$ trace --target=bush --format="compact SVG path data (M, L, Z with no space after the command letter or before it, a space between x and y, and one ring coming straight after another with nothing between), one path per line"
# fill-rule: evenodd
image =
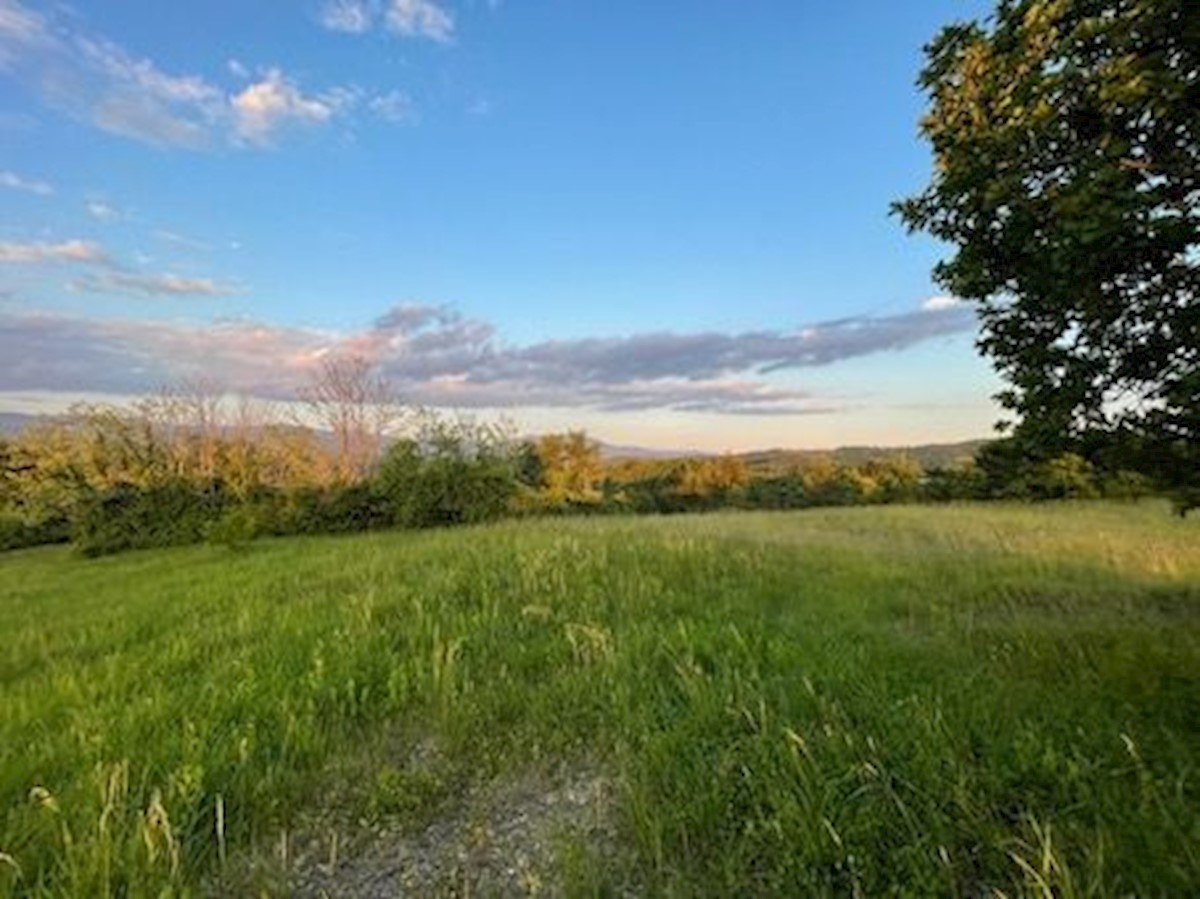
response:
M200 542L233 501L218 482L199 487L183 482L171 482L166 484L142 488L124 484L103 492L84 504L76 521L72 538L78 550L86 556L97 556L129 549L157 547Z
M372 483L360 483L341 487L331 488L318 492L318 502L310 510L316 517L309 525L316 525L312 532L329 533L351 533L390 527L395 520L386 497L380 494Z
M802 477L795 474L783 474L752 479L743 492L743 501L746 508L781 510L802 508L811 504Z
M944 502L986 499L988 487L986 473L973 463L942 468L934 468L927 473L919 494L922 499L932 502Z
M40 545L66 542L70 539L71 527L69 520L65 516L59 515L36 520L30 520L20 515L11 513L0 513L0 551L22 548Z
M1098 494L1093 466L1079 455L1065 452L1034 467L1029 478L1029 489L1033 498L1043 500L1066 499L1084 499L1095 498Z
M205 532L207 542L235 550L241 549L265 533L263 517L257 507L248 503L242 503L226 509L219 519L210 522Z
M492 429L475 427L468 424L434 422L427 426L420 439L398 441L388 450L375 476L375 487L389 506L392 519L397 525L417 528L477 523L498 518L507 512L517 493L518 483L518 457L503 437Z
M1126 470L1119 470L1102 476L1099 485L1100 494L1106 498L1131 501L1143 499L1154 494L1155 486L1151 479L1138 472Z
M391 505L368 483L335 488L304 488L292 491L261 489L242 499L234 496L218 483L201 486L180 482L143 489L126 484L105 492L84 505L71 537L82 554L94 556L130 549L206 542L237 548L263 535L278 535L358 532L388 527L393 523Z
M323 488L309 487L260 496L252 501L262 532L274 535L335 533L350 533L385 528L393 525L394 519L387 498L379 493L372 484L353 484L346 486Z

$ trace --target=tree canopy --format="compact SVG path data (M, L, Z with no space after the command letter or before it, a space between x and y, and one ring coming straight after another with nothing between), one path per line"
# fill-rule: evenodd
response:
M980 345L1009 385L998 399L1016 415L1015 438L1031 453L1045 456L1066 451L1113 454L1185 495L1200 486L1200 310L1197 303L1200 220L1200 7L1194 0L1002 0L988 22L947 26L929 45L919 82L930 102L919 128L934 150L935 169L926 190L894 206L910 229L925 231L953 246L953 254L938 265L934 277L956 296L977 302L982 326Z

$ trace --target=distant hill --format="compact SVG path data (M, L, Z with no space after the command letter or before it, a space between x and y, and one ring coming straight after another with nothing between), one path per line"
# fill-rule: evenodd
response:
M978 449L990 441L979 439L954 443L940 444L928 444L903 447L850 446L827 450L775 449L739 454L752 470L765 471L784 470L822 458L827 458L841 464L858 465L870 460L901 456L909 457L926 469L946 467L973 457Z
M926 444L911 446L849 446L826 450L776 448L733 454L745 461L751 471L760 474L785 471L808 464L819 459L830 459L837 463L848 465L859 465L869 460L906 456L914 460L925 469L947 467L971 458L989 440L980 439L951 443ZM600 452L603 461L610 463L697 458L710 458L718 454L690 450L665 450L626 445L614 445L599 442Z
M602 460L606 461L671 459L707 457L713 454L695 450L667 449L658 449L629 445L622 445L608 444L601 441L596 441Z
M737 454L755 472L783 471L824 457L843 464L856 465L868 460L905 455L914 459L924 468L945 467L974 456L975 452L988 441L983 439L946 444L929 444L906 447L847 446L829 450L789 449L778 448ZM711 457L717 454L695 450L679 449L660 449L628 445L610 444L599 441L600 456L604 462L661 460ZM13 436L43 416L0 411L0 437Z

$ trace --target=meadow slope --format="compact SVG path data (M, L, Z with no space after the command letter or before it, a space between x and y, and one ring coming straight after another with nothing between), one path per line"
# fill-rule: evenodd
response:
M1200 524L1150 505L899 507L519 522L463 530L263 541L240 551L204 546L84 560L59 547L0 555L0 896L132 896L287 890L303 875L285 834L317 834L350 859L391 835L418 832L450 814L480 784L527 782L550 770L599 771L612 791L612 848L565 830L555 844L559 868L527 883L578 894L630 891L652 895L848 894L1037 895L1196 894L1200 885Z

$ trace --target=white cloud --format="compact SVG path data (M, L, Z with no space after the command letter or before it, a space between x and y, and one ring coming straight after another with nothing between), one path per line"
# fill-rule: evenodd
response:
M32 264L62 262L67 263L106 265L111 264L111 259L100 246L92 242L80 240L70 240L57 243L24 243L0 242L0 263L19 264Z
M334 86L320 91L307 91L279 68L262 69L255 81L230 92L200 75L168 73L151 60L137 57L110 40L80 33L72 20L52 21L25 8L18 0L0 0L0 67L38 94L47 105L108 132L158 146L201 149L225 143L241 147L268 147L290 125L323 126L362 107L368 96L359 88ZM234 78L244 82L254 77L248 67L235 59L226 63ZM415 26L438 29L436 17L418 17ZM400 107L382 98L375 115Z
M936 311L954 308L963 305L963 301L958 298L950 296L933 296L923 302L921 308L926 311Z
M230 100L234 118L234 131L238 140L260 146L269 145L278 131L291 123L308 124L320 124L328 121L346 100L335 95L331 100L303 94L279 69L272 68L267 71L261 80L248 86Z
M390 92L372 97L367 103L368 110L383 121L397 124L411 122L415 116L414 106L409 96L399 91Z
M424 37L441 42L447 42L452 39L454 32L454 20L451 14L431 0L390 0L384 19L386 27L394 33L410 37Z
M90 200L85 203L85 208L88 214L93 218L99 221L108 222L119 220L122 216L120 212L113 206L101 200Z
M364 33L372 27L375 13L370 4L362 0L330 0L321 9L319 19L322 25L328 29L345 33L356 34Z
M396 35L412 38L423 38L445 43L453 39L455 27L454 16L435 0L326 0L318 17L321 24L330 30L351 34L364 34L381 22L385 29Z
M0 187L21 191L43 196L54 194L54 188L48 182L36 179L24 178L10 171L0 171Z

